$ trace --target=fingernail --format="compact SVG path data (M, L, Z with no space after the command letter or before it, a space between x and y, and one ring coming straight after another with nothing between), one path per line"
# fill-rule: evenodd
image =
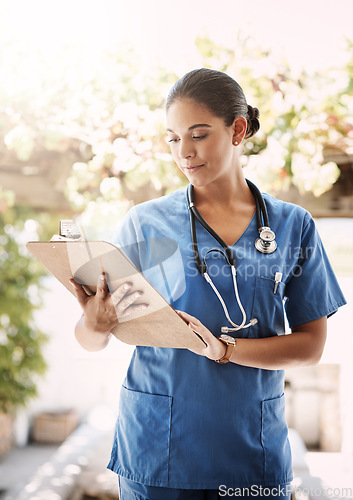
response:
M140 309L143 310L147 308L147 306L143 305L145 306L141 306Z
M137 298L141 295L138 291L137 293L134 294L134 297Z
M103 274L102 274L99 276L100 280L104 281L105 278Z
M127 290L131 287L130 286L129 284L125 284L124 286L123 284L123 289L126 290Z

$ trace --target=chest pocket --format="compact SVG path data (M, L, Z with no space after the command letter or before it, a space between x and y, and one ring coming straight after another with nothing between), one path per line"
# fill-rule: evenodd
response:
M254 298L252 307L251 318L257 318L258 322L257 324L249 328L249 338L261 338L274 336L284 334L285 330L283 301L285 286L283 282L278 282L276 293L274 293L276 280L269 278L256 276Z

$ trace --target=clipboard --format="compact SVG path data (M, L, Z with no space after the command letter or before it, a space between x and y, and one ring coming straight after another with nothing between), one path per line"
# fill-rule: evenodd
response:
M85 290L89 294L95 294L99 275L104 271L107 276L107 282L110 293L114 292L121 284L127 281L132 283L131 293L138 290L143 292L141 299L149 305L146 309L135 311L120 320L118 325L111 332L122 342L133 345L180 348L198 348L205 345L203 340L187 326L185 322L138 270L118 247L110 243L102 241L72 241L68 240L45 242L32 241L27 243L28 250L74 295L74 290L69 282L72 277L79 283L83 285Z

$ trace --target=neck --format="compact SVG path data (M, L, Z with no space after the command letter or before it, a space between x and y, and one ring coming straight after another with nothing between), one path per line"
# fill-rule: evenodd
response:
M194 187L194 196L196 207L204 207L208 206L217 207L237 205L244 203L253 205L254 201L253 196L241 171L239 174L230 179L229 177L223 181L219 180L205 186L199 187Z

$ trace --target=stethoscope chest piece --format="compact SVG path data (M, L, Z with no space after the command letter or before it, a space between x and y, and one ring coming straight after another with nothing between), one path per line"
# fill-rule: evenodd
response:
M259 228L259 238L256 239L255 244L255 248L260 252L265 254L269 254L273 253L277 249L277 245L275 239L275 233L268 227L267 226Z

